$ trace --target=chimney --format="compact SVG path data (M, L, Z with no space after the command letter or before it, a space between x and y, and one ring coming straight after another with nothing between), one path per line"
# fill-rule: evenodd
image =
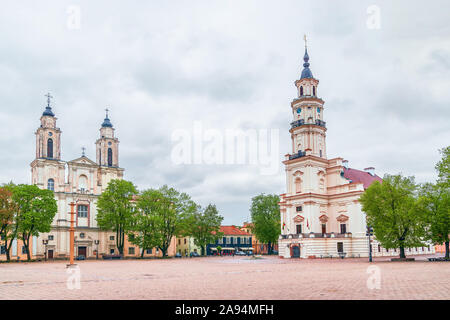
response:
M375 168L373 167L370 167L366 168L363 170L373 176L375 175L374 170L375 172Z
M345 169L348 169L348 160L344 160L342 161L342 165L343 165Z

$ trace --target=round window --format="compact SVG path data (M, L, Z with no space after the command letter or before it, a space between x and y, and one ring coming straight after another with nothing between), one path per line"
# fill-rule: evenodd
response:
M110 147L112 143L110 142L108 142L108 144Z
M302 113L301 112L301 108L298 108L297 111L298 114Z
M49 132L48 135L51 136L53 135L52 132Z

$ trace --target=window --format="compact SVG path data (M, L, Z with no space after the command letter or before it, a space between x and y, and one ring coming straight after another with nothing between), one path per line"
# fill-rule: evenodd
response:
M239 237L237 237L237 244L240 244L242 242L240 240L242 239Z
M188 239L184 238L184 244L188 243L187 242L187 240Z
M341 234L345 234L346 232L346 225L347 224L344 223L340 224L340 232Z
M109 239L112 241L114 241L114 236L110 236Z
M110 249L110 254L114 254L115 252L115 250L114 249Z
M50 179L52 178L48 179L47 185L47 189L53 191L54 191L54 179Z
M128 253L131 254L135 254L135 248L133 247L129 247L128 249Z
M54 240L54 236L53 235L49 235L48 238L49 241Z
M344 242L338 242L337 245L337 252L340 253L344 252L343 243Z
M79 235L81 239L84 239L85 237L85 233L80 233L80 235Z
M231 237L230 238L230 244L233 244L233 239L235 238Z
M50 137L47 142L47 157L49 158L53 158L53 141Z
M302 212L302 206L297 206L296 209L297 212Z
M112 155L112 149L110 148L108 148L108 166L110 166L111 167L113 162L112 157L113 153Z
M88 214L88 206L86 205L78 205L77 209L78 213L78 217L81 218L87 218Z
M303 96L303 88L301 85L300 90L300 96Z
M325 234L326 232L326 224L322 224L322 234Z
M26 247L24 246L22 246L22 254L26 254L27 252Z
M78 186L80 190L82 193L86 191L87 187L87 182L88 180L86 176L85 175L81 175L79 178L78 182Z
M178 245L181 245L181 239L178 239Z
M302 226L303 225L300 224L296 225L296 230L297 234L301 234L302 232Z
M223 239L223 244L226 244L226 237L223 237L222 241Z
M313 87L313 96L317 95L316 94L316 90L314 85Z
M322 157L322 150L320 150L320 151L319 154L320 152L320 157Z
M152 254L152 249L146 249L146 253L148 254Z
M378 252L381 252L381 247L382 246L378 245Z
M6 248L3 244L1 247L0 245L0 254L6 254Z

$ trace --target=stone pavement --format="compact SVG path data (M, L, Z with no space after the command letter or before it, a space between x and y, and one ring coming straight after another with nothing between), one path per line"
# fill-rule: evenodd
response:
M237 257L217 257L152 260L92 261L77 261L80 272L80 289L76 288L76 281L72 281L76 275L66 273L66 262L14 263L0 265L0 299L446 299L450 299L450 263L421 261L409 262L391 262L381 258L370 264L365 259L280 259L276 257L265 257L261 259Z

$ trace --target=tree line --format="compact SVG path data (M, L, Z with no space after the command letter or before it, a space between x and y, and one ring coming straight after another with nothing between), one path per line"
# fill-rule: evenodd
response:
M125 238L127 235L128 241L138 246L141 250L142 258L146 249L160 248L163 257L166 257L173 237L181 237L190 236L194 238L194 244L200 247L202 256L206 253L206 245L213 242L222 235L219 231L223 217L219 213L215 205L211 204L204 208L194 202L188 194L180 192L165 185L157 189L149 189L139 192L132 182L124 180L111 180L106 189L99 198L97 204L97 222L99 227L104 230L110 230L116 233L116 244L119 254L123 254Z

